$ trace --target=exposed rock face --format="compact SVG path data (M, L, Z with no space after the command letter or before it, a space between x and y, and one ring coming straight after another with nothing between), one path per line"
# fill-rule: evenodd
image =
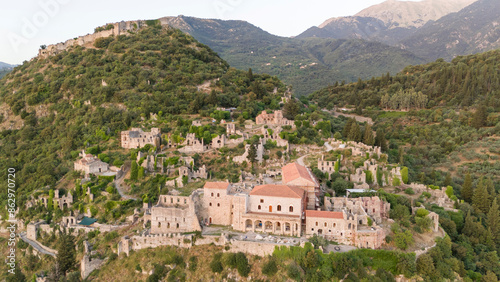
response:
M478 0L426 0L418 2L408 1L389 0L380 4L369 7L350 17L340 17L328 19L318 27L312 27L297 37L301 38L314 37L344 39L349 39L353 38L378 41L388 44L395 45L401 40L410 36L416 31L428 22L435 21L451 13L457 12Z
M389 0L380 4L369 7L359 12L355 16L376 18L387 24L389 28L394 28L398 27L407 28L415 27L418 28L422 26L426 23L433 20L437 20L442 17L451 13L457 12L467 6L477 1L478 0L426 0L418 2L406 1Z
M496 0L480 0L456 13L449 14L434 22L427 24L416 32L410 37L400 42L404 49L408 50L429 60L434 60L439 58L443 58L448 61L458 55L466 55L500 48L500 1Z

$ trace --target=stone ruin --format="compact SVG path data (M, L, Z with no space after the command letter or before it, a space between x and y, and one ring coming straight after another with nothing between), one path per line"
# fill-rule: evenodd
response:
M282 139L279 134L282 130L281 126L280 126L274 129L270 129L262 128L262 134L264 137L264 144L268 141L266 140L271 140L276 142L278 147L287 147L288 150L289 144L288 140Z
M179 174L179 176L175 179L167 181L165 185L170 186L184 187L183 181L183 177L186 176L188 177L188 182L189 182L194 178L208 179L208 173L204 164L202 167L197 170L193 170L189 167L187 166L182 166L178 168Z
M96 258L97 253L94 251L92 251L92 247L87 240L83 242L84 246L84 254L80 264L80 268L81 276L84 280L95 270L99 268L106 262L108 258L103 259Z
M62 209L71 207L73 202L73 197L70 191L68 191L68 195L66 196L60 196L60 192L57 188L56 190L54 190L53 206ZM40 197L42 204L47 208L48 206L49 196L42 196L44 197Z
M246 144L248 145L245 145L245 151L243 155L233 157L233 162L242 164L245 161L249 162L248 161L248 157L247 159L249 149L251 145L250 144ZM256 147L257 151L257 155L256 160L260 163L262 163L263 159L264 151L264 144L262 139L260 139L260 141L257 145Z
M107 25L100 27L104 29L104 30L83 36L80 36L74 39L71 39L64 42L46 46L45 48L39 50L38 57L41 58L47 58L50 56L56 55L66 50L71 47L76 46L85 46L92 45L99 38L122 35L129 35L128 31L135 30L141 28L146 23L143 21L122 21L117 23L111 24L113 28L106 30Z
M202 153L208 150L209 146L204 144L203 138L202 140L197 139L194 133L188 133L183 143L181 144L185 147L180 148L178 151L182 153Z
M439 189L432 189L427 186L427 185L415 183L412 183L408 186L414 190L414 192L420 194L424 192L427 192L431 194L431 198L428 200L432 203L434 203L441 207L452 209L454 206L454 202L447 196L446 191L446 187L442 187Z

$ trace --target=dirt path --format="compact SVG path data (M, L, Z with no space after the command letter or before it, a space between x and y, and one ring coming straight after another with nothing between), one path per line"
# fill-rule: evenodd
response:
M350 118L354 118L356 121L361 123L366 122L371 125L375 124L374 123L372 119L368 117L358 116L360 115L349 114L341 112L335 111L329 111L325 109L322 110L325 112L327 112L331 114L336 117L340 116L341 115Z
M127 200L130 199L134 200L138 199L129 195L126 195L124 191L123 186L126 186L126 184L124 184L124 180L127 173L130 168L130 164L128 161L127 163L123 165L123 172L120 178L115 179L115 186L117 190L121 197Z

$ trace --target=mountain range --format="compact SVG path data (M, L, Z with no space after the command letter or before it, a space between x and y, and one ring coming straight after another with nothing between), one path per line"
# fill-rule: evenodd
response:
M0 78L1 78L11 71L15 66L16 65L11 65L7 63L1 62L0 63Z
M246 69L251 68L255 71L276 75L285 82L293 86L294 93L299 96L306 95L338 81L355 81L359 78L366 79L388 72L395 73L407 65L419 64L424 61L407 51L378 42L370 42L360 39L346 39L310 38L304 39L280 37L271 34L245 21L228 21L213 19L205 19L180 16L160 18L161 23L177 28L191 35L214 50L231 65L240 69Z
M304 38L313 37L342 39L343 38L356 38L381 42L393 45L395 45L403 38L409 37L421 27L430 22L435 21L446 15L456 12L478 0L425 0L420 2L389 0L380 4L369 7L361 11L353 16L332 18L327 20L318 27L312 27L297 36L297 38Z
M466 55L490 50L500 47L500 6L500 0L427 0L419 2L389 0L363 10L351 17L331 18L318 27L312 27L294 38L279 37L271 34L245 21L228 21L213 19L203 19L183 16L161 18L161 22L186 32L210 47L236 68L243 69L251 68L255 71L276 75L285 82L293 86L294 93L299 96L306 95L337 81L355 82L358 78L367 79L389 72L396 73L406 66L430 62L440 58L449 60L458 55Z

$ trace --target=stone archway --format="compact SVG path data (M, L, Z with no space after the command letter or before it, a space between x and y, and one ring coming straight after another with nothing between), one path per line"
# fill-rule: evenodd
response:
M277 233L281 233L282 230L281 226L282 224L280 222L276 222L275 225L275 232Z
M248 219L245 222L245 231L253 231L253 227L252 229L253 223L252 225L252 220Z
M263 224L261 220L256 220L254 223L254 230L257 231L263 231Z
M284 225L284 232L286 233L290 233L292 232L291 225L289 222L286 222Z
M272 232L273 230L273 226L272 222L268 221L266 221L264 225L264 231L267 232Z

